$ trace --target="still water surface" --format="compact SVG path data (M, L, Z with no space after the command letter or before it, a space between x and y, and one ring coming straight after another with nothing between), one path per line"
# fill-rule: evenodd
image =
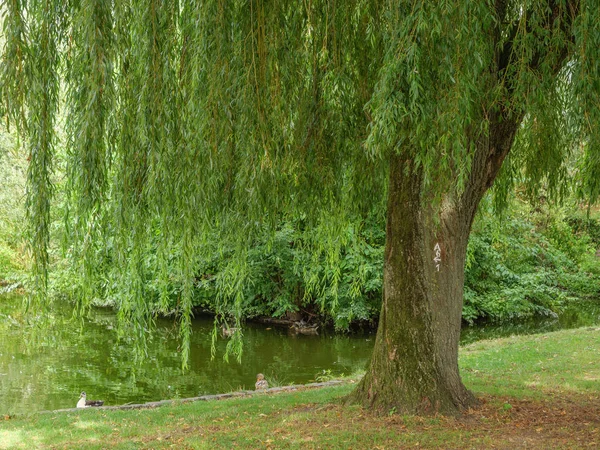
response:
M291 335L287 329L247 323L244 329L244 352L241 365L232 357L228 364L222 358L227 340L219 336L216 358L211 359L211 344L212 318L194 319L189 370L182 373L177 341L178 329L174 320L161 319L151 333L147 357L139 367L134 367L130 343L117 339L115 314L110 310L96 309L84 321L73 321L66 312L54 314L52 326L38 327L19 313L21 298L14 296L0 296L0 414L56 409L74 407L82 390L88 392L88 399L103 399L107 405L143 402L171 398L179 398L253 388L256 374L262 372L272 384L301 384L313 381L325 371L333 377L364 369L374 343L374 334L348 335L324 332L317 336ZM600 304L588 303L562 315L560 319L551 318L513 325L474 327L464 327L462 335L463 344L484 338L554 330L600 323Z

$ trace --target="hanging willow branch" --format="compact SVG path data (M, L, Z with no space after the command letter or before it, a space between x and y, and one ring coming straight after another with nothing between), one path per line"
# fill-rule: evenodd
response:
M11 29L18 35L7 39L18 43L19 55L23 60L16 60L16 67L7 71L7 76L25 74L24 79L16 80L8 79L5 85L14 86L18 83L25 83L24 96L19 88L9 93L8 101L22 101L13 109L15 122L19 123L18 110L26 110L25 119L29 154L28 158L30 162L27 175L27 197L26 201L27 215L29 221L30 245L33 257L33 286L39 299L45 299L48 279L47 270L49 262L48 253L50 218L50 207L53 191L51 180L53 155L55 151L56 139L55 123L58 111L59 93L59 55L58 48L62 33L62 12L59 4L42 0L30 2L27 12L10 11L18 15L13 22L22 24L22 18L27 17L28 40L25 47L18 25ZM10 94L18 96L12 100ZM25 68L21 72L21 64Z
M68 191L73 193L75 225L72 229L75 234L74 262L79 262L84 289L79 299L86 308L95 294L93 280L97 248L101 241L101 213L107 190L109 157L108 152L108 120L114 107L115 95L113 80L114 49L112 9L110 3L83 0L72 5L65 79L67 83L66 102L69 107L67 123L68 145Z

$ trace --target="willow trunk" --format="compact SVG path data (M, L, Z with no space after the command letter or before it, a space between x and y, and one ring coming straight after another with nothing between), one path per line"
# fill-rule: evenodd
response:
M364 378L349 399L380 412L394 411L412 414L453 413L473 405L476 400L461 381L458 364L458 353L463 301L464 270L467 246L472 223L480 200L495 178L502 163L512 144L518 121L498 120L491 128L489 138L478 143L471 173L463 193L455 198L449 195L440 202L427 202L423 197L422 180L409 158L399 155L391 155L383 284L383 298L379 325L373 355Z

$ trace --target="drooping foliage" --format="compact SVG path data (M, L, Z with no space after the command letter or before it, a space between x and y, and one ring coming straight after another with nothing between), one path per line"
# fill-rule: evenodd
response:
M596 117L599 98L597 53L599 34L592 24L598 17L597 4L585 1L557 1L537 2L509 0L477 2L401 2L398 8L390 8L389 32L385 41L385 59L371 104L375 114L367 145L376 154L386 149L407 152L415 161L415 168L424 167L424 186L435 184L433 191L438 195L452 189L460 190L469 171L476 143L486 139L490 119L496 115L522 122L515 145L497 183L497 206L502 207L514 184L525 178L532 194L542 181L546 183L549 193L559 197L564 191L570 153L575 146L583 146L585 153L581 167L585 195L594 201L597 197L596 165L598 156Z
M360 0L337 4L326 2L205 1L201 2L59 1L5 2L4 27L7 39L4 50L2 92L8 118L24 130L31 155L28 208L39 292L45 291L52 162L58 117L65 116L69 208L66 223L73 239L72 258L84 280L80 306L86 307L98 282L98 250L110 247L112 262L122 272L118 304L120 316L142 343L150 309L146 300L147 273L146 248L157 243L156 262L165 309L174 272L184 287L178 301L185 350L189 336L192 283L203 270L200 256L217 245L221 252L234 252L220 296L223 303L242 304L244 282L248 275L247 253L254 234L265 226L277 224L291 214L305 214L308 222L322 230L314 253L324 255L333 268L338 259L339 231L354 214L381 208L385 182L380 163L370 163L361 148L369 120L363 109L372 91L380 61L379 2Z
M312 242L316 261L324 258L330 268L338 266L346 225L356 217L384 213L388 152L404 154L423 175L424 186L435 199L464 188L477 143L486 140L491 116L522 121L515 151L508 157L497 190L500 204L516 180L525 179L532 187L545 182L550 193L559 192L570 170L579 172L581 191L593 200L599 195L600 34L595 26L600 18L595 0L521 1L422 1L330 0L297 1L239 0L173 1L5 0L2 7L4 37L1 84L3 112L22 132L30 155L28 209L38 292L45 291L52 163L60 117L65 117L69 206L66 221L73 240L73 259L85 280L80 306L85 308L98 287L98 249L111 248L111 262L121 273L118 302L120 316L143 344L150 309L147 299L148 272L156 273L163 309L168 305L170 277L179 278L183 287L177 294L183 347L187 349L193 283L205 270L202 257L216 245L221 252L232 252L218 301L240 309L249 272L248 253L257 232L302 216L320 237ZM580 164L568 165L573 147L580 146L585 156ZM149 272L146 250L156 245L156 257ZM241 336L235 335L231 345L239 345ZM329 281L335 287L335 268Z

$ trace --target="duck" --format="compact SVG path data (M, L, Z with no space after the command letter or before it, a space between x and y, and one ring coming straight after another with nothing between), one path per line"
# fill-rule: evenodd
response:
M262 373L258 373L260 374L257 374L257 380L255 384L255 389L257 390L261 390L268 389L269 386L267 381Z
M291 330L296 333L308 335L318 335L318 330L319 324L309 324L303 320L292 323Z
M231 327L224 325L222 325L222 333L223 337L230 337L234 335L239 329L238 327Z
M87 400L86 397L86 392L82 391L80 395L80 398L76 406L78 408L95 407L102 406L104 402L100 400Z

